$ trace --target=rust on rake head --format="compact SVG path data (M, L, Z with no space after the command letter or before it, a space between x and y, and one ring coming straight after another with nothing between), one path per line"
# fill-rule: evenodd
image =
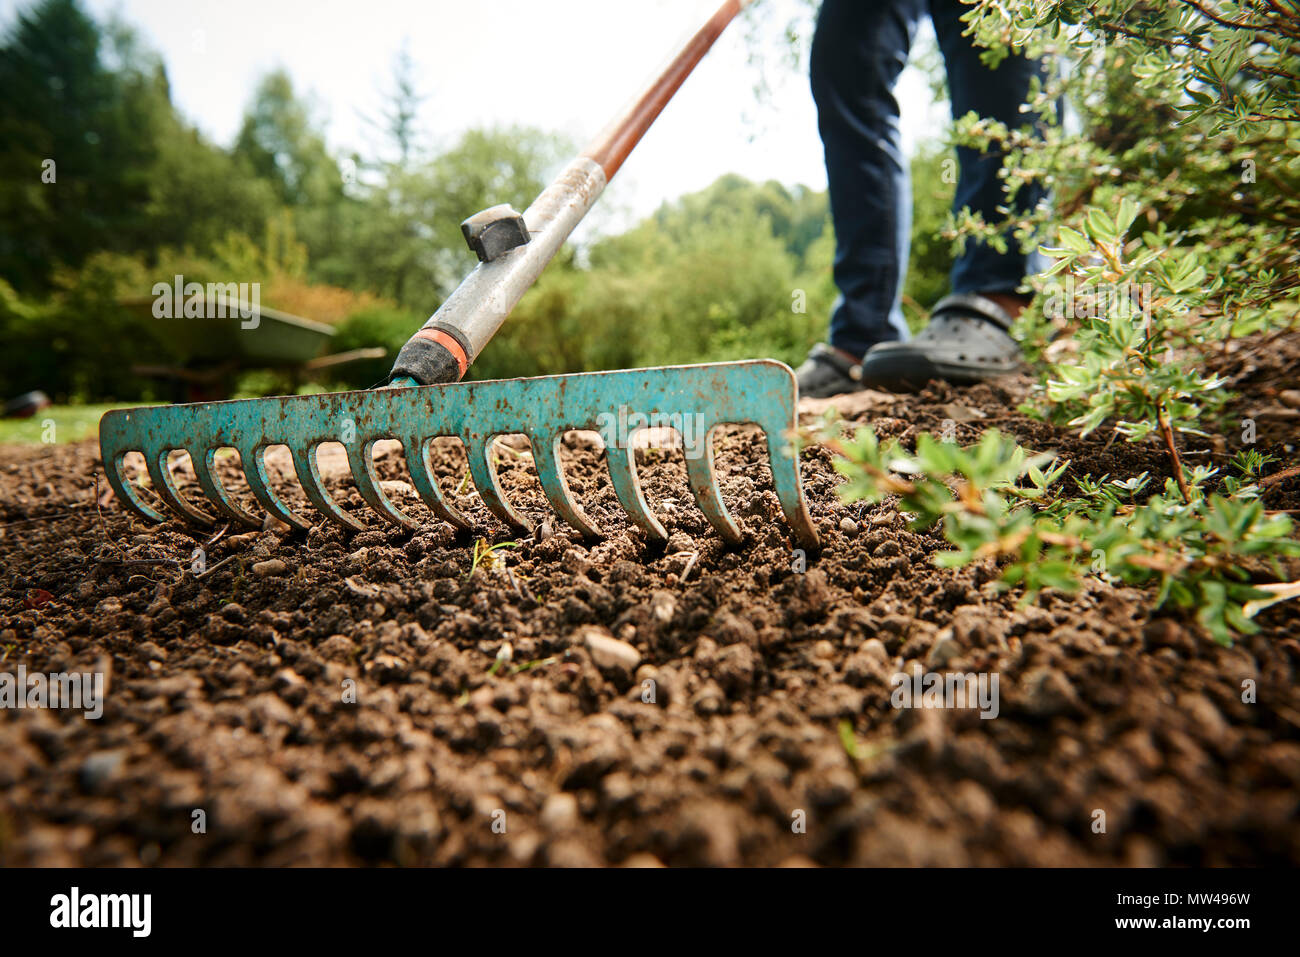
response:
M711 433L720 424L757 424L766 435L774 488L784 514L801 546L815 550L819 544L800 485L798 462L785 435L796 426L796 384L789 366L773 360L731 362L234 401L110 411L100 421L100 446L108 480L122 504L147 521L162 522L166 517L144 501L125 476L122 465L128 452L142 453L154 490L165 505L193 524L209 525L214 519L181 497L166 463L172 451L188 452L202 493L225 518L260 528L263 522L240 507L215 477L216 450L231 446L239 452L251 492L268 513L302 531L312 527L271 489L265 458L268 446L286 445L307 500L329 519L352 531L366 528L356 517L339 507L324 488L316 453L322 442L342 443L360 496L387 521L412 529L418 524L384 494L373 463L374 443L389 438L401 441L415 491L438 517L462 529L472 524L445 496L434 478L429 448L437 436L458 437L465 445L471 477L486 507L513 529L529 532L531 524L504 499L489 448L498 434L521 433L529 438L544 495L558 514L589 538L603 534L572 497L558 460L559 443L567 430L597 430L605 441L609 475L621 506L652 541L664 541L668 533L644 500L636 472L632 433L648 424L667 424L682 431L688 481L698 505L726 542L739 545L743 535L722 500L715 476Z

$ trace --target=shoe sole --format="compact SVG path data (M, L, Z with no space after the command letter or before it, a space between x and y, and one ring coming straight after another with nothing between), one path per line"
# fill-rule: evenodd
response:
M862 380L866 387L886 389L897 392L919 392L931 381L937 380L956 385L973 385L1020 371L1020 365L994 370L936 362L919 351L904 348L888 350L885 354L868 355L862 364Z

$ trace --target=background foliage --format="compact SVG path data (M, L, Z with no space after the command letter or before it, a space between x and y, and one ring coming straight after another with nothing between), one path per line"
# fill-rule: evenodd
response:
M187 280L261 282L263 304L338 326L330 351L382 344L393 354L475 262L458 234L461 218L503 201L523 209L573 151L575 145L537 129L473 129L434 153L416 119L420 102L410 53L398 51L370 156L335 156L326 145L321 119L283 71L269 72L258 86L233 144L211 143L174 108L163 63L123 22L96 22L77 0L38 0L21 11L0 49L0 389L6 396L37 387L62 400L161 398L159 386L132 374L133 365L167 362L167 350L117 303L181 272ZM824 331L834 292L829 273L833 244L825 195L806 188L725 176L701 192L676 200L621 235L600 237L554 262L470 373L481 378L756 356L798 361ZM943 151L935 145L916 158L915 250L907 288L909 315L916 318L943 292L951 252L939 233L953 189L937 174ZM340 367L329 386L368 386L386 374L390 359ZM42 183L43 161L55 160L56 182ZM277 383L264 376L247 378L246 388ZM795 290L802 290L804 312L795 311Z
M1282 559L1300 553L1289 514L1265 510L1256 480L1273 458L1252 447L1254 431L1214 420L1228 398L1211 362L1236 337L1256 333L1259 344L1294 331L1300 308L1300 12L1293 0L1181 0L1161 5L1134 0L974 0L966 19L991 64L1018 48L1049 56L1062 67L1036 95L1030 109L1056 121L1064 103L1071 122L1050 124L1042 140L968 115L957 123L956 138L974 147L1005 149L1002 175L1010 193L1034 178L1050 184L1055 200L1020 218L988 223L961 210L946 229L958 243L973 236L1043 248L1055 262L1027 285L1039 293L1017 328L1040 377L1040 388L1025 408L1085 435L1098 429L1131 442L1159 442L1171 476L1161 486L1148 474L1116 477L1069 474L1077 496L1053 486L1071 467L1047 455L1034 456L990 431L970 450L920 435L913 455L865 430L847 441L832 438L848 481L842 495L875 501L893 495L923 526L938 525L955 550L939 556L948 565L998 557L1006 586L1020 586L1027 601L1044 587L1073 589L1090 575L1105 581L1158 585L1155 605L1188 611L1220 643L1258 629L1252 617L1268 605L1300 596L1300 581L1282 582ZM1233 437L1209 464L1188 465L1183 448L1211 427Z

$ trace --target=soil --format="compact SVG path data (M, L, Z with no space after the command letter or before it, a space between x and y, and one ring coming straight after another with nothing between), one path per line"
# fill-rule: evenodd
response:
M519 542L468 492L458 499L479 527L459 534L389 486L421 526L414 534L381 524L326 455L327 487L372 528L354 535L324 523L302 536L282 527L223 534L139 523L106 494L96 444L0 448L0 671L106 673L109 688L100 720L65 710L0 710L0 865L1223 865L1300 863L1300 617L1285 603L1261 613L1262 632L1221 648L1188 620L1152 610L1153 593L1091 582L1075 595L1047 592L1028 608L997 588L993 563L946 571L929 560L944 544L935 532L911 532L895 507L840 503L830 453L816 446L803 453L803 481L825 550L802 565L778 511L759 434L735 427L716 443L723 496L748 533L743 548L727 549L693 504L679 452L653 449L638 453L642 484L672 536L667 548L650 548L617 505L598 447L582 434L567 437L562 457L571 488L608 537L586 543L547 508L522 441L501 448L499 470L512 502L545 526ZM1079 438L1015 412L1029 382L1014 378L965 389L934 385L918 398L866 392L837 402L845 417L907 439L952 420L964 442L993 424L1035 450L1054 449L1072 460L1071 475L1169 474L1159 447ZM1231 407L1232 430L1188 444L1191 460L1221 464L1238 448L1236 418L1254 418L1274 476L1295 466L1295 340L1238 343L1217 360L1243 396ZM892 707L890 676L912 670L997 673L1000 713ZM444 489L456 489L466 470L458 444L440 440L433 459ZM1300 508L1300 477L1266 485L1268 508ZM278 491L315 519L283 459L271 455ZM403 482L401 452L383 448L376 460L382 479ZM237 460L218 461L228 488L241 488ZM473 565L476 541L507 544ZM202 502L184 462L176 480ZM203 546L208 573L196 575L191 561Z

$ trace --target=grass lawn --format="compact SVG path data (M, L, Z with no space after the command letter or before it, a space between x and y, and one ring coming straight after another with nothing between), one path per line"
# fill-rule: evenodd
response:
M0 419L0 444L39 444L44 441L47 422L53 422L53 440L59 443L74 442L96 434L100 417L106 411L116 408L130 408L140 403L107 403L109 404L51 406L26 419Z

